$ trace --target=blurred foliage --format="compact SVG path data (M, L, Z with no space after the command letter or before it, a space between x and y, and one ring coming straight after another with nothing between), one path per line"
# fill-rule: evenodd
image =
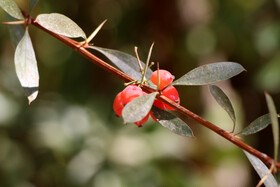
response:
M172 133L151 121L142 128L132 125L123 125L123 120L114 116L112 105L115 96L123 87L122 82L85 59L43 32L31 27L30 34L34 45L40 73L40 86L38 99L29 106L15 73L13 58L14 51L6 25L1 25L0 36L0 186L40 187L49 186L96 186L100 187L149 186L248 186L257 184L257 178L250 180L253 172L243 152L217 135L185 118L192 127L197 138L193 139L181 137ZM267 113L263 90L272 93L276 106L280 106L280 59L279 54L280 46L280 9L278 1L252 0L245 1L241 0L226 1L220 0L191 0L159 1L137 0L133 1L123 0L84 0L60 1L40 1L32 13L34 17L38 14L56 12L66 15L76 22L88 35L105 19L109 20L93 41L95 45L119 50L132 54L134 45L139 47L140 58L145 59L150 45L155 40L155 45L152 60L160 62L161 68L170 70L177 78L201 64L223 61L233 61L242 64L248 71L229 81L224 82L220 85L232 101L237 115L237 131L261 115ZM212 99L207 87L178 87L181 98L181 104L228 131L233 127L230 119ZM272 143L271 128L245 140L272 156ZM23 0L16 0L20 7L28 11L28 3ZM4 12L0 10L0 21L6 21Z

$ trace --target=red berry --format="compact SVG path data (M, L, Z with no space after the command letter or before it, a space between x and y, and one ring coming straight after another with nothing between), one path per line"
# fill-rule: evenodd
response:
M117 116L121 116L122 115L122 111L126 104L127 104L136 98L147 93L143 92L141 88L135 85L129 85L121 92L117 95L114 101L113 108ZM141 120L134 123L138 126L141 127L143 123L144 123L148 120L149 116L149 114L146 116Z
M143 119L139 121L134 123L135 124L139 127L142 127L142 123L143 124L148 120L149 116L149 114L147 114Z
M153 105L163 110L166 110L166 108L164 104L164 103L157 99L155 99Z
M122 100L124 104L126 104L133 100L134 99L144 94L144 93L141 88L135 85L130 85L126 87L122 92L123 93L122 96Z
M155 122L160 123L158 121L152 113L151 111L150 114L152 118Z
M174 78L174 76L169 72L165 70L159 70L160 80L160 84L159 86L161 90L172 83ZM151 76L151 81L156 85L157 85L158 79L158 75L157 70L153 72Z
M179 95L177 90L174 86L170 86L168 87L162 91L162 95L166 96L166 97L175 102L179 104L180 102L180 100ZM175 110L175 109L166 104L164 104L167 109L171 110Z
M124 107L124 105L122 99L122 92L121 92L119 93L118 93L115 99L113 104L113 108L117 116L120 117L122 115L122 111Z

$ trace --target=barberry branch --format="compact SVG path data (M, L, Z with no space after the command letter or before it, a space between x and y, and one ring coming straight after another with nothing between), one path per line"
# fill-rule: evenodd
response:
M213 131L227 140L231 142L247 152L255 156L261 160L270 167L274 164L274 159L259 151L240 140L237 136L232 133L222 129L210 122L206 120L194 113L180 105L172 101L166 97L162 95L158 95L157 98L158 99L175 109L182 114L192 119L198 123ZM76 51L89 60L100 67L124 81L125 83L130 82L135 80L126 74L97 57L88 51L85 46L80 45L80 43L67 37L57 34L47 29L42 26L33 18L28 15L23 11L23 15L27 18L29 23L49 34L71 48ZM156 92L156 90L149 87L145 85L142 85L142 89L147 93ZM276 168L280 169L280 162L276 162Z

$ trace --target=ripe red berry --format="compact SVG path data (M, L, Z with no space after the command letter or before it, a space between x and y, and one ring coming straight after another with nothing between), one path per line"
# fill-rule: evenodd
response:
M180 100L179 95L177 90L174 86L170 86L168 87L162 91L162 95L163 95L175 102L179 104L180 104ZM175 109L166 104L164 104L167 109L171 110L175 110Z
M164 104L164 103L157 99L155 99L153 105L163 110L166 110L166 108Z
M170 99L179 104L180 102L179 94L178 93L175 87L171 86L168 87L162 91L162 95L163 95ZM155 99L157 100L155 100L153 105L163 110L169 109L170 110L174 110L173 108L168 105L164 103L159 100ZM155 122L159 123L158 121L152 113L151 111L150 114L154 121L157 121Z
M152 118L155 122L160 123L158 121L152 113L150 110L150 114Z
M118 93L115 99L113 104L113 108L117 116L120 117L122 115L122 111L124 107L123 101L122 98L122 92L121 92L119 93Z
M122 96L122 100L124 104L126 104L133 100L134 99L144 94L144 93L141 88L135 85L130 85L126 87L122 92L123 93Z
M149 116L149 114L147 114L143 119L139 121L134 123L135 124L139 127L142 127L142 123L143 124L148 120Z
M126 104L127 104L136 98L147 93L143 92L141 88L135 85L129 85L121 92L117 95L114 101L113 108L115 112L118 117L122 115L122 111ZM144 123L148 120L149 116L149 114L146 116L141 120L135 123L137 126L141 127L143 123Z
M160 80L160 84L159 86L161 90L172 83L174 78L174 76L169 72L165 70L159 70ZM153 82L156 86L158 82L158 75L157 70L152 73L151 78L152 84Z

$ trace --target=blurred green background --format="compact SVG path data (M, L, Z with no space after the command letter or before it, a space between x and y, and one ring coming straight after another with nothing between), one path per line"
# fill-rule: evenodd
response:
M194 131L196 138L185 138L174 134L151 120L140 129L135 125L124 125L122 119L115 116L112 106L115 95L123 89L123 82L93 64L45 33L31 26L30 31L36 54L40 75L40 86L38 99L29 106L15 73L13 58L14 51L6 24L1 26L0 36L0 186L32 187L65 186L75 187L82 186L112 187L163 186L169 187L216 186L238 187L256 186L258 178L241 150L209 130L190 120L185 119ZM31 15L35 17L39 14L57 12L69 17L80 25L88 35L104 20L109 20L93 41L96 46L120 50L134 55L133 47L138 46L141 60L146 59L150 43L155 42L152 60L160 63L161 69L167 69L178 78L195 67L203 64L224 61L238 62L248 70L229 81L225 81L218 85L231 97L238 118L237 131L261 115L267 113L267 109L263 94L264 90L271 93L278 109L280 105L280 3L276 0L176 0L172 1L126 0L80 0L62 1L49 0L39 2ZM231 130L232 123L226 113L218 106L210 95L207 87L178 87L182 105L224 129ZM255 135L246 137L244 141L273 156L271 129L269 128ZM27 11L27 0L17 0L18 5ZM4 11L0 10L0 22L6 21Z

